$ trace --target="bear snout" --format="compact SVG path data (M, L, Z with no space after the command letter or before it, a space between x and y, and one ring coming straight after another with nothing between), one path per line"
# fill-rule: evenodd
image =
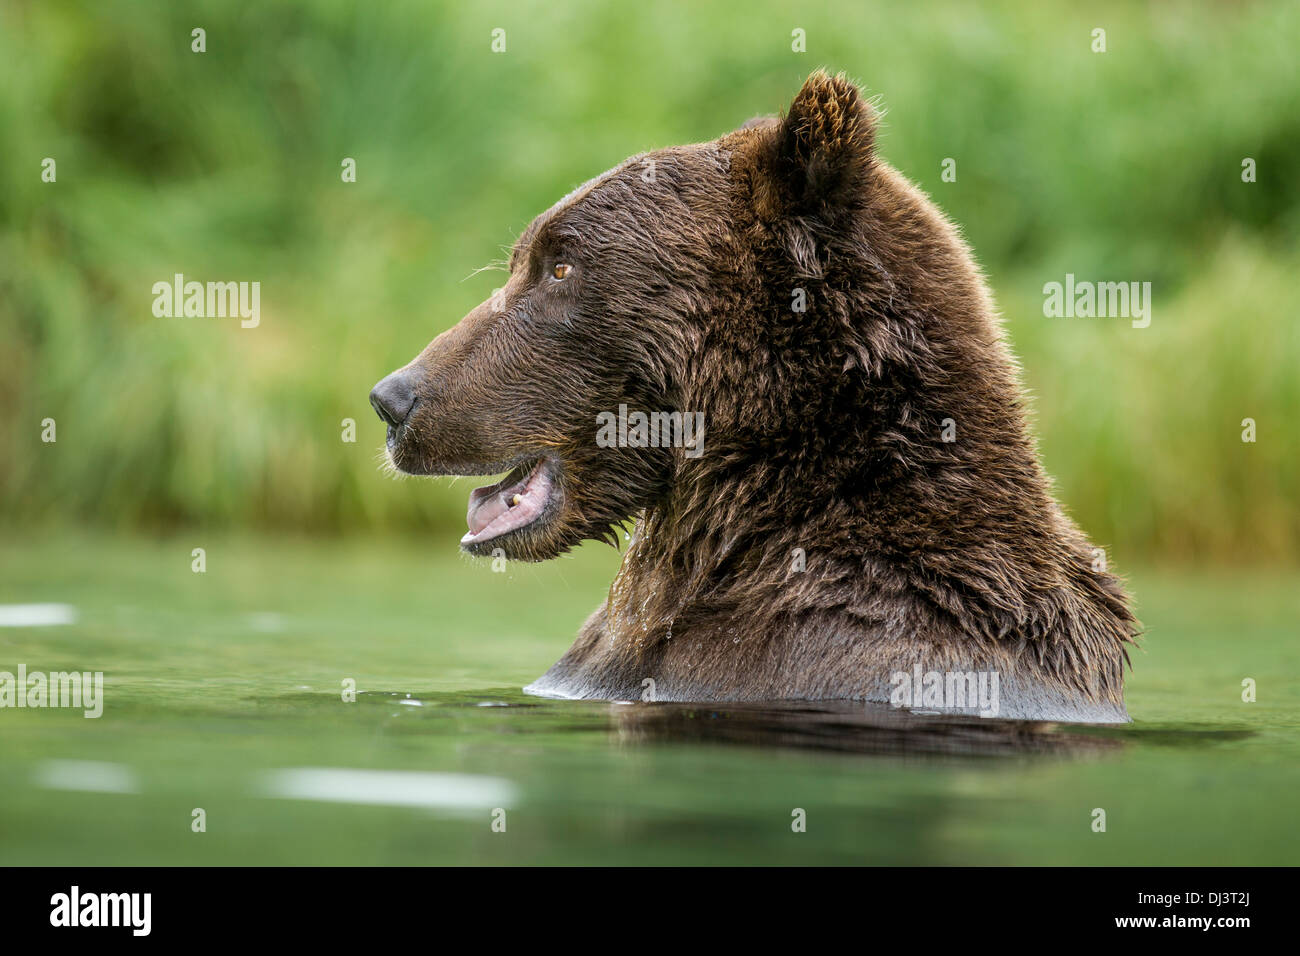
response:
M415 402L415 392L411 381L405 370L400 370L385 377L370 392L369 400L381 420L391 427L399 427L407 418Z

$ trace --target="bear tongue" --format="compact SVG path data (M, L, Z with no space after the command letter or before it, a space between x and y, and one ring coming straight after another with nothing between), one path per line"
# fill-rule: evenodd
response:
M495 519L508 510L509 506L506 494L496 485L476 489L471 494L467 514L467 524L471 534L477 534L490 524Z
M520 492L526 491L531 472L522 466L513 471L498 483L474 489L470 494L467 513L467 524L471 535L476 535L511 508L511 497Z

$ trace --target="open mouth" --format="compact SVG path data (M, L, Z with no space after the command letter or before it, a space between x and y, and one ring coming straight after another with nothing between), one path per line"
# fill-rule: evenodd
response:
M555 492L554 465L549 459L543 458L522 463L496 484L478 488L470 493L467 514L468 533L461 539L462 546L479 545L534 524L545 517Z

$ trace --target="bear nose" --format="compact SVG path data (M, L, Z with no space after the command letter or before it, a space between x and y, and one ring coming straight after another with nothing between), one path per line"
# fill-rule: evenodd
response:
M408 378L402 371L389 374L375 386L369 395L370 403L378 415L386 424L396 427L404 422L414 404L415 396L413 388Z

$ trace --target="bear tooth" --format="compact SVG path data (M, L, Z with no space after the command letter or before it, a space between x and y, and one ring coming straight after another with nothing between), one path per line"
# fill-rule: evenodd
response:
M514 506L518 505L522 499L522 495L518 494L513 495L511 499L511 505Z

